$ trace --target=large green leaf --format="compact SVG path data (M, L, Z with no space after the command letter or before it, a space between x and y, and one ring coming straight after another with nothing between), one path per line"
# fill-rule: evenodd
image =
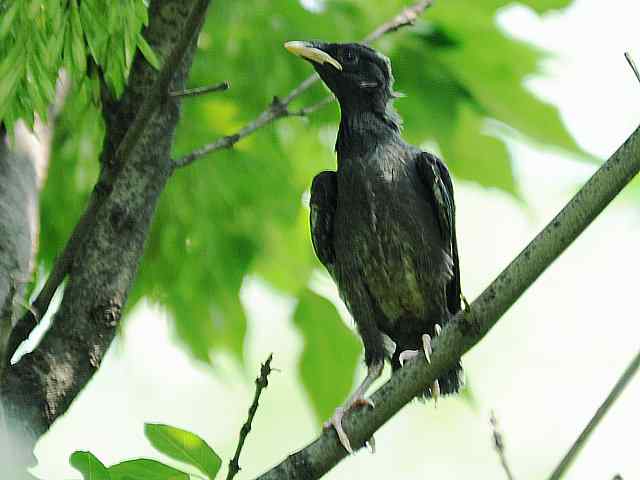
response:
M294 324L304 338L304 347L299 362L299 372L302 384L309 395L314 411L319 419L328 418L339 404L344 401L352 387L354 374L361 352L361 347L354 333L347 328L333 304L324 298L308 290L300 295L294 315Z
M214 479L220 468L222 463L220 458L207 443L198 436L188 431L167 425L159 424L145 424L145 436L157 450L174 459L194 466L207 475L210 480Z
M112 480L189 480L190 476L186 473L157 461L149 459L134 459L117 464L109 467L109 473Z
M101 461L90 452L86 451L75 451L70 457L70 464L77 470L82 473L84 480L110 480L111 478L108 470L101 462Z

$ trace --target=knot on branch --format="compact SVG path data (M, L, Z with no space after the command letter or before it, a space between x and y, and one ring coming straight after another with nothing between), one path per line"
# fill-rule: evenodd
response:
M282 101L278 96L274 96L270 105L271 110L275 116L283 116L288 114L288 104Z
M97 322L101 322L109 328L114 328L119 320L120 319L122 306L118 303L114 301L110 301L107 305L101 305L95 308L93 313L93 317Z

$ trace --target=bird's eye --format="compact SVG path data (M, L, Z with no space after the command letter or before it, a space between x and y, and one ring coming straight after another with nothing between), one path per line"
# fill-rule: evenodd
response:
M343 51L342 56L342 63L349 65L357 64L358 58L354 51L350 49L347 49Z

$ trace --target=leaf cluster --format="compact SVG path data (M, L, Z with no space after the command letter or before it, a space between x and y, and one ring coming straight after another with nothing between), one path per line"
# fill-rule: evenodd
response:
M36 115L46 121L49 106L55 97L55 87L61 68L71 77L74 87L72 95L80 97L82 103L100 103L101 89L104 84L114 98L122 93L133 57L138 47L157 68L158 60L141 33L141 28L148 23L146 0L22 0L0 2L0 119L10 131L17 120L24 119L32 128Z

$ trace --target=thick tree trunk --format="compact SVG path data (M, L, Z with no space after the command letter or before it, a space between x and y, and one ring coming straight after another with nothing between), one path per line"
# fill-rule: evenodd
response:
M112 340L137 269L158 200L173 170L170 154L174 132L179 116L179 100L168 96L166 90L183 90L196 40L208 1L196 0L154 0L149 7L149 24L143 35L166 65L177 58L175 66L169 73L165 67L159 72L152 68L140 54L136 56L125 92L119 101L103 105L107 129L101 161L101 174L93 193L86 229L74 249L61 306L55 315L51 326L36 349L5 370L0 379L0 392L4 415L13 442L24 455L13 452L13 459L22 473L14 478L25 478L24 466L32 463L32 450L35 443L59 416L65 413L73 400L96 372ZM22 233L19 240L15 229L8 232L13 245L30 245L31 237ZM15 268L17 253L8 252L8 268ZM3 279L6 285L3 298L12 296L11 281ZM36 198L31 203L18 197L22 205L36 205ZM146 101L152 95L154 102ZM2 176L0 183L7 184Z

